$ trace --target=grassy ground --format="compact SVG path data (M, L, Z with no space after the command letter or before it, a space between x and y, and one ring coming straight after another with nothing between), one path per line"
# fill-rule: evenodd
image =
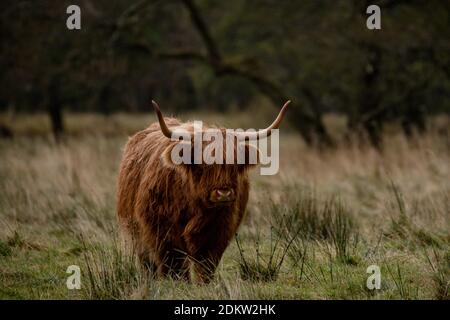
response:
M95 299L102 298L125 299L267 299L448 299L450 275L450 147L448 118L433 123L429 134L409 142L393 128L386 136L386 146L382 153L356 144L341 144L335 149L322 152L306 147L298 136L287 128L281 132L281 171L275 176L259 176L256 170L252 177L252 187L247 217L223 258L214 281L203 286L172 280L153 280L146 277L133 258L124 251L119 244L115 210L115 183L122 149L129 134L145 127L154 117L147 115L115 115L108 118L91 115L71 115L67 117L69 135L63 144L56 145L49 137L47 120L42 116L21 116L11 119L9 115L1 115L0 119L11 122L16 133L14 140L0 140L0 298L38 299L57 298ZM231 118L212 114L207 119L230 126L259 127L266 122L264 116L254 120L250 113ZM67 268L71 265L81 266L82 290L68 290L66 286ZM371 291L366 288L367 269L372 264L381 268L381 289ZM331 119L329 123L338 136L342 125L342 119ZM206 118L201 115L189 115L184 118Z

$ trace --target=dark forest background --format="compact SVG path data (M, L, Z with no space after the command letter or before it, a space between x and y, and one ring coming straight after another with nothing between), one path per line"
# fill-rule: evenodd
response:
M64 132L64 111L103 113L149 111L151 98L161 102L166 110L174 113L193 110L228 112L265 101L278 109L285 100L291 99L294 103L289 120L308 144L333 145L333 138L322 121L327 112L346 115L348 132L364 133L375 147L380 145L382 128L391 123L399 123L407 136L427 131L427 117L440 113L450 114L450 2L439 0L386 0L382 1L342 0L306 0L302 1L248 0L215 1L193 0L148 1L110 0L59 1L49 0L18 1L1 2L0 111L29 112L48 112L56 137ZM381 7L382 30L367 30L366 25L366 8L373 3ZM81 7L81 30L71 31L66 28L66 7L74 3ZM1 125L3 133L9 130L6 123Z

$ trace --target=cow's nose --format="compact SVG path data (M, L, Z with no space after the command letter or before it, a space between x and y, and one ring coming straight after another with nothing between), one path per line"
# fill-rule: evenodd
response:
M220 197L228 197L232 194L232 190L230 189L218 189L217 192Z
M214 202L226 202L233 201L234 199L234 193L233 189L227 188L228 189L222 188L220 189L216 189L212 192L211 196L211 200Z

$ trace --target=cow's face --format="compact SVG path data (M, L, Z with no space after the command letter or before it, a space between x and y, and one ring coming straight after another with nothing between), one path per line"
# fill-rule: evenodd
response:
M198 201L207 207L218 206L224 206L231 205L236 199L236 195L239 188L240 179L242 179L244 168L236 165L219 164L217 165L214 164L210 165L191 165L188 171L190 188Z
M216 156L215 152L207 152L211 146L211 142L202 142L201 147L202 161L196 165L194 157L195 150L195 143L189 144L190 156L189 163L183 163L175 164L172 155L173 150L181 150L180 144L187 142L173 142L165 149L161 157L161 160L164 166L169 167L175 170L187 181L190 190L186 190L198 203L205 207L226 206L233 205L236 199L243 179L246 179L248 170L256 166L259 156L259 152L255 147L244 142L240 142L235 139L231 145L227 147L226 140L226 133L224 129L220 131L224 142L221 155ZM205 159L206 155L212 155L215 161ZM233 150L232 155L227 158L227 151ZM238 162L238 152L242 153L241 161Z
M267 128L248 135L234 134L234 141L231 145L234 150L234 158L238 153L245 156L245 161L239 161L235 158L233 164L227 161L230 149L226 147L227 141L227 134L225 129L217 129L225 142L222 150L219 155L223 160L221 165L216 162L205 161L205 157L201 155L203 162L196 164L195 155L199 149L195 142L195 134L188 134L189 148L192 148L190 154L192 160L185 162L174 161L172 151L177 147L182 146L186 143L183 136L183 141L172 141L162 153L161 158L163 165L177 170L189 184L190 190L185 190L199 202L208 207L217 206L230 205L235 201L240 184L247 174L246 170L258 162L259 153L256 149L256 162L250 159L250 155L254 155L255 151L253 146L246 143L245 141L255 141L262 137L269 137L273 129L277 129L281 123L286 112L290 101L287 101L282 108L274 122ZM173 139L176 128L169 128L166 123L158 105L152 101L159 123L162 134L168 138ZM201 152L204 155L207 148L212 144L212 140L204 141L200 139L202 141L200 146ZM217 158L213 152L206 152L206 158L212 157Z

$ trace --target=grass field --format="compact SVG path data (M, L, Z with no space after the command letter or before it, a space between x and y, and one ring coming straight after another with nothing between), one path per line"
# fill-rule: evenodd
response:
M116 179L122 150L129 134L143 128L155 118L149 115L115 115L108 117L75 114L66 116L68 135L62 144L55 144L49 136L49 127L44 115L14 116L3 114L0 119L12 124L17 136L12 140L0 140L0 299L450 299L450 121L444 118L434 120L427 134L412 141L406 140L394 126L385 133L386 146L382 152L356 144L339 142L335 149L320 151L306 147L299 136L287 127L281 130L280 172L274 176L260 176L257 169L252 175L252 186L247 216L237 235L225 253L213 282L207 285L197 285L174 280L150 280L120 244L115 212ZM261 127L271 118L263 113L256 120L248 113L228 117L216 114L180 116L184 119L196 117L233 127ZM71 265L81 266L81 290L68 290L66 286L67 268ZM367 290L367 267L378 265L381 271L381 289ZM343 119L333 118L327 122L337 137L342 133Z

